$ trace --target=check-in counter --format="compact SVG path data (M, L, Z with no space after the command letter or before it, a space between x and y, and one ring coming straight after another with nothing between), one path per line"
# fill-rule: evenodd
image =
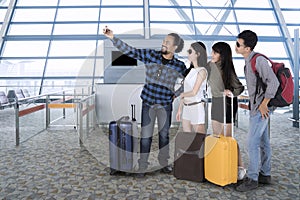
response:
M105 124L111 122L109 121L117 120L123 116L131 116L131 104L135 104L136 109L136 118L138 123L141 123L141 111L142 101L140 97L141 92L144 84L127 84L123 83L117 84L99 83L95 85L96 93L96 113L99 124ZM176 114L178 109L179 103L179 98L176 98L173 103L172 123L176 123ZM179 83L176 87L180 87Z

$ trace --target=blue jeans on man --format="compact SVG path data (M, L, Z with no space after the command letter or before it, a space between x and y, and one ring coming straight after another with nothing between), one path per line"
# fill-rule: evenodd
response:
M266 176L270 176L271 172L271 151L269 131L268 122L269 119L263 119L259 111L256 115L250 116L249 123L249 129L248 134L247 143L249 158L249 163L247 175L249 178L255 181L258 181L259 172L260 173Z
M159 152L158 157L159 163L162 167L166 167L168 164L168 159L170 158L169 151L169 131L171 123L172 111L172 103L166 106L162 106L157 104L153 105L149 105L143 102L142 105L141 133L140 148L140 153L141 155L139 161L139 167L141 171L147 170L148 164L148 160L151 148L152 140L154 129L156 118L157 120L159 139Z

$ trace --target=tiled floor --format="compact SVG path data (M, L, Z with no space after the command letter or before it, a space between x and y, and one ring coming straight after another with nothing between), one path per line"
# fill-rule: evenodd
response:
M24 122L23 135L24 142L15 147L14 118L13 110L0 110L0 199L89 199L191 199L299 199L299 171L300 167L299 132L299 128L293 128L291 122L286 118L291 117L292 113L276 113L272 116L271 125L271 142L273 151L272 168L272 185L260 185L258 189L243 193L237 192L233 186L220 187L207 182L199 183L177 179L172 175L163 174L157 171L147 174L145 178L138 178L134 176L110 176L108 168L109 162L107 128L102 127L92 132L83 147L79 145L77 131L68 126L52 127L36 135L32 133L44 125L40 125L36 129L32 129L31 125L26 130L26 124L37 124L41 116L31 118L28 122ZM241 111L240 115L239 128L236 128L235 134L240 146L245 164L248 162L245 146L247 123L247 118ZM174 135L171 135L171 147L174 142ZM153 156L152 161L155 169L155 156ZM154 140L153 149L158 148Z

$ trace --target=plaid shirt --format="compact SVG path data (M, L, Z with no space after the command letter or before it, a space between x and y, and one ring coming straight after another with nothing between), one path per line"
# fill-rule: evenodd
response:
M139 60L145 64L146 70L146 82L143 88L142 92L140 96L145 103L149 105L159 104L163 106L169 105L173 100L173 96L179 96L182 91L183 93L183 87L181 87L175 91L175 85L178 78L183 78L183 75L186 69L186 67L184 63L176 58L169 60L167 64L164 65L162 62L162 55L161 51L157 51L152 49L137 49L130 46L118 38L114 37L112 41L115 47L125 54L131 57Z

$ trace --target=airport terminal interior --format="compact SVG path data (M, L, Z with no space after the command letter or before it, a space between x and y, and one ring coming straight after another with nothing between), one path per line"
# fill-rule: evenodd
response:
M0 199L6 200L25 199L102 199L171 199L185 200L204 199L299 199L300 168L299 133L299 55L300 1L286 0L145 0L0 0L0 127ZM200 41L205 44L208 57L207 62L211 60L212 45L220 41L228 43L231 48L234 67L238 78L246 88L238 97L238 109L233 129L246 170L249 163L247 147L247 137L249 126L248 94L244 71L245 62L244 57L235 51L237 35L244 30L252 30L258 35L258 42L254 51L264 54L274 61L283 63L291 72L294 84L294 92L293 103L288 106L277 108L269 119L269 134L272 150L271 171L272 181L269 185L260 184L256 189L245 192L239 192L235 189L239 182L221 186L208 181L200 182L180 179L171 174L162 173L157 159L159 151L159 132L157 124L155 124L148 169L144 177L137 176L137 158L139 154L139 148L133 156L133 173L123 173L111 174L111 159L110 123L126 116L132 117L132 105L135 105L135 116L137 127L137 140L140 139L142 102L140 95L145 82L146 75L145 64L124 54L102 32L106 26L113 31L115 37L138 49L150 49L161 50L162 42L168 33L178 33L184 41L183 50L175 54L176 58L184 62L187 68L190 64L187 51L193 42ZM175 161L176 137L182 130L182 123L176 120L180 99L175 97L172 104L173 108L169 135L170 141L170 154L169 165L174 166ZM208 85L206 104L206 135L213 134L211 118L211 93ZM179 89L182 79L177 79L174 88Z

